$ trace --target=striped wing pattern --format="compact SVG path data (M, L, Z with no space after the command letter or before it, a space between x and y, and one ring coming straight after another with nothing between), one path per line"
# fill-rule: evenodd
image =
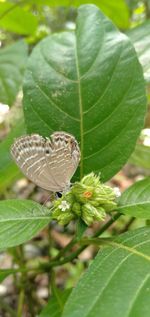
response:
M19 167L26 176L37 185L47 190L55 192L63 191L69 187L71 178L75 172L79 163L80 157L80 152L78 144L75 138L70 134L65 132L59 131L60 132L55 132L48 138L44 138L37 134L28 135L17 138L11 148L11 153L13 158L16 162Z

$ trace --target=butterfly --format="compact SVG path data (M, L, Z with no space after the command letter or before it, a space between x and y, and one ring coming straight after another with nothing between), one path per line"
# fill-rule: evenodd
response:
M29 179L37 185L49 191L56 192L62 192L70 187L70 181L76 170L78 166L80 159L80 150L77 142L74 136L68 133L62 131L58 131L53 133L49 138L45 138L37 134L33 134L20 137L16 139L14 143L11 147L11 154L16 163L27 178Z

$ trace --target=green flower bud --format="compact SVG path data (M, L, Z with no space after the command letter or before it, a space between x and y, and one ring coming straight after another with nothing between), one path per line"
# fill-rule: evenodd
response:
M107 203L102 205L102 206L106 212L114 211L116 209L117 205L115 202L109 202Z
M98 207L100 205L99 200L95 199L96 200L92 199L94 200L89 200L88 202L95 207Z
M110 203L110 201L115 201L116 197L114 190L108 186L100 183L100 181L99 176L96 176L92 173L83 178L80 182L76 182L72 188L71 191L75 198L78 202L83 204L88 203L92 204L94 207L98 207L99 205L106 204Z
M106 215L104 209L102 207L96 208L90 204L89 203L82 205L82 218L87 225L91 225L94 221L99 221L104 220L104 219Z
M65 225L69 223L74 217L74 215L71 210L72 205L70 204L71 200L69 195L67 196L63 195L61 198L54 201L52 213L52 219L57 220L59 224ZM65 199L66 197L67 199L67 200Z
M75 213L79 218L81 215L81 205L77 202L75 202L72 206L72 212Z
M64 225L68 224L70 221L74 219L74 215L72 213L68 212L65 212L61 214L57 217L56 221L57 220L59 224Z
M69 192L63 194L61 198L54 201L53 206L52 217L62 224L66 224L73 219L79 218L81 217L87 225L91 224L95 221L100 221L104 219L106 215L105 212L109 212L115 209L116 205L116 195L114 190L110 187L101 183L100 180L100 176L93 175L95 173L91 173L85 176L80 182L76 182L72 187Z
M82 184L78 182L79 183L75 183L71 190L73 194L74 195L76 200L81 203L85 203L89 201L90 197L92 197L93 193L93 188L89 187L85 187L85 185L82 185Z
M89 187L97 187L100 183L100 176L96 176L93 172L83 177L81 181L81 184Z
M94 192L93 199L96 199L100 203L104 203L108 201L114 201L116 198L115 194L112 188L103 184L102 184L96 188Z

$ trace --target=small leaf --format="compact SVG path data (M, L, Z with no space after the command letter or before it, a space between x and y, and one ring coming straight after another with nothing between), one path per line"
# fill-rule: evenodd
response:
M149 43L150 25L150 19L142 24L128 31L127 34L130 38L135 47L137 53L139 57L139 59L143 67L144 75L145 79L149 84L150 80L150 47Z
M143 168L148 169L150 170L150 146L146 146L143 144L137 144L134 151L129 159L129 163L131 163L135 165Z
M63 307L69 295L70 295L71 289L67 289L64 291L59 291L59 303L58 300L54 296L50 299L48 303L44 308L40 314L39 317L61 317Z
M48 137L52 131L59 130L67 131L75 135L80 143L81 152L80 177L91 172L101 172L101 177L104 182L112 177L122 166L133 151L135 144L137 138L143 125L146 107L145 90L143 77L141 67L137 59L135 51L130 41L125 35L120 33L107 17L103 15L98 8L93 5L85 5L78 8L77 26L75 32L64 32L47 37L36 46L31 55L25 77L24 88L24 109L26 122L29 134L35 132Z
M21 244L26 241L29 240L34 236L49 223L51 219L50 216L50 210L32 201L28 200L9 200L5 201L0 201L0 249L4 249Z
M5 269L3 270L4 269L0 270L0 283L8 276L12 274L14 271L14 269Z
M38 23L37 17L30 12L25 10L18 5L6 2L2 3L0 3L0 27L8 31L13 32L24 35L33 34L35 31L37 27Z
M1 49L0 52L0 102L8 105L11 106L15 100L17 94L21 86L27 59L27 44L23 41L18 41L16 43Z
M110 245L99 252L95 259L89 267L87 271L81 278L69 297L65 305L62 317L96 317L100 316L105 317L149 317L150 275L149 276L150 261L150 227L145 227L124 234L112 241L108 242Z
M137 182L130 187L124 192L120 198L118 203L119 205L117 209L119 212L130 215L134 217L146 219L150 219L150 177L149 177Z

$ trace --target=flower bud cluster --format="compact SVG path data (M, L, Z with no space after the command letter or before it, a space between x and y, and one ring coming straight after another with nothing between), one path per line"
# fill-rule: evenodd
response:
M94 173L91 173L86 176L79 182L74 183L72 187L69 192L63 194L61 198L55 201L53 205L52 218L56 220L61 224L64 225L68 224L72 220L77 218L81 218L87 225L91 225L95 221L99 221L104 220L106 216L106 212L109 212L115 209L117 205L116 202L116 195L114 190L110 187L101 183L100 181L100 177L95 175Z

